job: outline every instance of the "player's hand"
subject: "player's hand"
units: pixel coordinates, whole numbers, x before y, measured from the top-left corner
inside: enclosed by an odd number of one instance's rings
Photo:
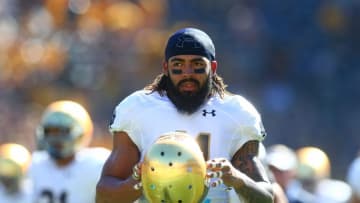
[[[135,180],[139,182],[135,184],[134,187],[135,190],[140,190],[142,188],[141,179],[141,164],[140,162],[134,165],[136,166],[133,167],[133,171],[131,177]]]
[[[232,165],[230,161],[224,158],[218,158],[207,161],[207,170],[208,170],[207,174],[207,178],[211,180],[209,183],[209,187],[216,187],[222,184],[226,184],[225,185],[230,188],[233,187],[234,180],[239,177],[235,177],[236,175],[239,171],[235,168]]]

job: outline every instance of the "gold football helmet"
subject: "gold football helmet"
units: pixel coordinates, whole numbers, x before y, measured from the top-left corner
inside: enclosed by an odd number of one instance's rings
[[[164,134],[151,146],[144,157],[144,161],[141,167],[141,172],[142,176],[141,181],[145,198],[150,202],[159,203],[159,202],[170,203],[199,203],[206,194],[207,190],[205,185],[206,177],[206,164],[201,149],[193,138],[185,132],[176,131]]]
[[[319,148],[310,146],[306,146],[301,148],[296,151],[298,157],[299,163],[298,174],[298,178],[303,179],[313,179],[318,180],[322,179],[327,178],[330,176],[330,161],[327,155],[324,151]]]
[[[27,170],[31,160],[31,155],[29,151],[23,146],[19,144],[13,143],[8,143],[0,145],[0,176],[13,177],[15,177],[22,176]]]
[[[31,155],[29,151],[23,146],[19,144],[13,143],[8,143],[0,145],[0,181],[1,185],[3,185],[6,192],[11,194],[16,193],[19,189],[21,180],[25,175],[27,171],[30,164],[31,159]]]
[[[79,148],[86,146],[90,143],[92,136],[93,128],[93,124],[90,116],[84,107],[74,101],[64,100],[60,100],[52,103],[48,106],[43,114],[41,122],[37,130],[37,136],[39,143],[43,145],[43,148],[47,150],[52,157],[56,159],[63,158],[73,155]]]

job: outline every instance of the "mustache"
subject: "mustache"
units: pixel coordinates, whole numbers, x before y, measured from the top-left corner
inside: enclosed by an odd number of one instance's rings
[[[188,79],[184,79],[180,81],[179,80],[178,86],[179,86],[186,82],[193,82],[197,85],[200,86],[200,83],[196,80],[192,78],[186,78]]]

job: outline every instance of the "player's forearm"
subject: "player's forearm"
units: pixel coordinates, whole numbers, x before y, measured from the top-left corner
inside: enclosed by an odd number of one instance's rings
[[[245,175],[243,177],[236,182],[238,183],[233,186],[237,194],[247,203],[272,203],[273,201],[273,197],[271,184],[266,182],[256,182],[251,179]]]
[[[121,180],[117,178],[107,176],[103,176],[97,185],[96,192],[96,203],[119,203],[117,202],[126,203],[131,203],[138,199],[141,195],[141,190],[135,190],[134,185],[138,182],[129,177],[127,180]]]

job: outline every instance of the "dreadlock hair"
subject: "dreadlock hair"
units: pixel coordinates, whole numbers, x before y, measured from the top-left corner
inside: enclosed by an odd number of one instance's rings
[[[159,93],[162,97],[167,89],[167,78],[168,76],[163,73],[162,73],[158,75],[157,75],[153,82],[149,84],[144,87],[144,90],[148,90],[152,91],[149,93],[152,93],[156,91],[159,92]],[[210,77],[212,77],[212,85],[210,95],[214,95],[217,93],[222,99],[225,95],[225,94],[229,93],[226,89],[227,85],[224,83],[223,78],[217,75],[218,74],[214,74]]]

